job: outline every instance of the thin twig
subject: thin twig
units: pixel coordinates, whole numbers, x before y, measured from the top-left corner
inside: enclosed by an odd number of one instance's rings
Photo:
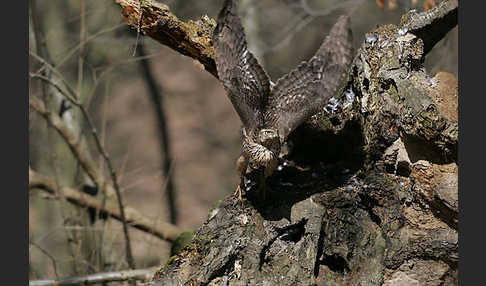
[[[151,234],[160,239],[172,242],[185,230],[166,222],[160,221],[156,221],[154,224],[154,219],[148,218],[141,214],[135,209],[125,205],[126,222],[132,227],[147,233]],[[62,190],[67,201],[77,206],[82,207],[99,210],[101,216],[109,216],[121,222],[121,215],[117,204],[112,200],[108,200],[104,203],[93,197],[74,188],[59,186]],[[42,175],[31,169],[29,169],[29,190],[38,189],[51,194],[56,194],[58,186],[55,184],[54,180],[46,176]]]
[[[31,0],[29,7],[31,11],[32,26],[33,26],[32,30],[34,34],[33,38],[35,43],[34,46],[38,54],[47,60],[49,60],[50,56],[47,46],[41,19],[40,18],[41,14],[37,10],[37,3]],[[51,129],[48,129],[46,133],[48,145],[52,151],[47,153],[46,157],[50,157],[55,178],[56,185],[58,185],[61,180],[61,176],[59,166],[58,151],[53,143],[59,141],[52,135],[55,135]],[[64,233],[66,237],[68,246],[67,249],[70,255],[75,262],[80,260],[78,256],[79,252],[75,252],[72,246],[81,245],[81,240],[73,236],[72,233],[64,229]],[[42,96],[45,102],[52,102],[56,103],[58,98],[62,98],[44,82],[42,84]],[[58,209],[61,215],[61,219],[65,222],[68,218],[65,207],[63,205],[66,200],[61,190],[55,194],[60,197],[63,204],[58,206]],[[57,75],[50,70],[46,70],[41,73],[45,77],[51,79]],[[77,267],[78,263],[71,264],[75,273],[78,273]],[[75,165],[75,161],[70,161],[73,168]],[[71,124],[69,127],[73,128],[74,124]],[[71,177],[68,179],[71,180],[75,178]],[[55,277],[58,277],[57,272]],[[75,242],[74,244],[70,242]]]
[[[129,64],[135,62],[144,58],[150,58],[155,57],[162,53],[163,52],[158,52],[153,54],[152,54],[145,57],[135,57],[124,60],[118,61],[116,61],[110,64],[106,69],[102,71],[98,77],[93,77],[94,82],[93,85],[87,95],[85,102],[85,106],[89,109],[92,99],[99,84],[103,78],[107,75],[113,70],[124,64]]]
[[[71,95],[76,96],[76,92],[74,90],[64,78],[57,68],[53,66],[45,59],[38,55],[32,51],[29,50],[29,55],[33,57],[40,62],[51,71],[56,74],[68,90]],[[42,69],[34,73],[30,74],[43,75],[44,70]]]
[[[143,15],[142,4],[142,0],[137,0],[139,1],[138,12],[139,16],[138,14],[137,32],[137,35],[135,44],[133,54],[132,56],[135,56],[137,52],[137,47],[139,40],[140,33],[141,31],[142,19]]]
[[[326,16],[340,9],[345,8],[352,7],[351,11],[347,14],[352,14],[350,12],[365,0],[350,0],[339,3],[329,8],[316,11],[316,10],[310,7],[307,0],[302,0],[298,3],[294,3],[293,7],[302,9],[303,17],[298,14],[296,15],[297,22],[294,21],[287,25],[290,29],[285,29],[279,33],[285,37],[276,44],[272,46],[266,45],[264,48],[263,54],[280,50],[282,48],[288,45],[298,32],[304,28],[311,22],[318,17]]]
[[[84,170],[92,180],[100,189],[105,188],[104,180],[102,176],[94,163],[91,161],[89,156],[81,146],[80,142],[77,137],[57,114],[53,112],[49,112],[42,101],[33,96],[29,96],[29,106],[46,119],[47,123],[54,128],[65,141],[73,154]],[[49,79],[39,75],[35,77],[51,82],[54,87],[61,88],[58,86]]]
[[[70,49],[68,54],[65,56],[57,63],[56,68],[59,68],[65,63],[80,49],[89,42],[94,39],[105,33],[113,31],[119,28],[128,25],[125,23],[120,23],[120,24],[101,30],[98,32],[86,38],[87,39],[83,42],[78,43],[76,46]],[[45,66],[44,66],[39,69],[36,73],[40,73],[47,67]]]
[[[57,270],[56,261],[54,257],[51,254],[36,243],[32,241],[29,242],[29,243],[34,246],[38,249],[51,260],[56,278],[60,277],[59,276]]]
[[[118,271],[114,272],[110,272],[98,273],[90,275],[57,279],[37,280],[29,281],[29,286],[62,286],[85,285],[89,285],[97,283],[101,283],[121,281],[134,280],[147,280],[151,278],[157,270],[157,267],[151,267],[153,268],[130,270]]]
[[[78,94],[81,99],[81,95],[83,78],[84,62],[83,58],[84,50],[84,45],[79,49],[78,58],[78,75],[77,90],[77,94]],[[85,12],[85,2],[84,0],[80,0],[80,19],[81,17],[80,26],[80,42],[84,42],[86,39],[86,33]]]
[[[108,154],[102,145],[96,130],[84,106],[65,92],[60,93],[69,101],[80,109],[83,116],[86,121],[91,132],[95,140],[95,142],[99,152],[105,160],[110,173],[118,203],[123,224],[123,229],[125,238],[126,246],[127,263],[131,269],[135,268],[128,231],[128,228],[126,224],[125,217],[120,189],[118,182],[117,175],[114,169]],[[56,125],[58,126],[62,125],[62,122],[56,122],[56,115],[48,112],[40,108],[41,105],[39,100],[36,101],[34,97],[30,97],[29,104],[40,113],[49,121],[57,123]],[[73,151],[72,146],[79,146],[79,142],[74,138],[63,137],[71,144],[68,144]],[[61,88],[53,82],[46,78],[36,75],[30,75],[32,76],[36,76],[52,84],[62,92]],[[67,133],[67,130],[63,130],[62,135]],[[98,180],[93,179],[94,183],[102,180],[98,179]],[[31,103],[32,102],[37,105],[37,108]],[[82,167],[88,167],[87,165]]]
[[[123,229],[126,245],[125,243],[127,259],[128,264],[131,269],[135,269],[135,262],[133,258],[130,241],[127,224],[125,218],[125,214],[123,206],[122,196],[120,191],[120,187],[118,183],[117,175],[108,154],[101,143],[95,127],[90,118],[86,110],[82,104],[76,103],[72,103],[79,107],[91,131],[92,135],[94,139],[99,152],[104,159],[109,171],[113,184],[115,190],[120,211],[123,224]]]
[[[154,0],[144,0],[142,9],[144,10],[141,27],[143,34],[148,36],[162,43],[183,54],[194,58],[201,62],[206,70],[217,78],[217,73],[214,58],[214,51],[211,44],[212,38],[212,31],[216,25],[216,21],[204,15],[200,20],[184,22],[177,18],[166,5]],[[134,28],[137,28],[140,17],[138,17],[138,7],[140,3],[138,0],[115,0],[123,9],[122,14],[126,22]]]
[[[290,33],[282,40],[277,44],[272,47],[268,48],[265,49],[263,54],[267,53],[270,51],[275,51],[280,49],[288,45],[296,34],[311,22],[315,19],[315,16],[305,15],[303,19],[301,19],[299,23],[295,25],[294,31]]]

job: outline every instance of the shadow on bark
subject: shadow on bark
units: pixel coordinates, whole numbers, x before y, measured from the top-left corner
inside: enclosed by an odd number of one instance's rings
[[[259,200],[256,193],[258,173],[254,171],[248,175],[247,199],[243,206],[231,196],[211,211],[208,220],[199,228],[191,242],[161,268],[154,277],[154,285],[457,285],[458,250],[457,147],[458,138],[457,107],[457,86],[428,75],[423,66],[424,58],[440,37],[429,37],[429,31],[438,31],[441,37],[457,24],[457,1],[448,0],[423,13],[410,12],[403,17],[400,26],[383,25],[368,33],[355,58],[346,83],[325,111],[315,115],[288,137],[288,151],[281,157],[279,169],[269,178],[270,191],[265,201]],[[172,24],[165,32],[175,29],[185,42],[198,40],[189,49],[179,45],[173,48],[200,61],[210,73],[216,76],[210,53],[211,47],[203,42],[214,27],[212,18],[178,25],[177,20],[165,11]],[[184,36],[184,29],[188,27],[189,35],[196,25],[201,25],[198,39]],[[158,40],[153,31],[158,31],[155,24],[145,31]]]

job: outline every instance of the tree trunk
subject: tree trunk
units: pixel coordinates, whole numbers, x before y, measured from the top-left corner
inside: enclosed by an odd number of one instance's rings
[[[411,12],[403,17],[401,26],[384,25],[369,33],[356,56],[346,85],[324,111],[314,116],[291,134],[288,140],[289,151],[282,158],[277,172],[268,179],[270,190],[266,201],[258,201],[256,174],[250,173],[246,200],[243,205],[232,197],[226,198],[211,214],[210,218],[200,227],[191,243],[164,265],[154,276],[154,285],[457,285],[458,253],[457,145],[458,141],[457,106],[457,82],[444,72],[430,78],[422,66],[425,55],[444,34],[457,24],[457,1],[443,1],[440,5],[421,14]],[[196,48],[182,54],[199,59],[214,76],[214,70],[206,52],[197,53]],[[442,36],[430,37],[431,31]],[[197,46],[200,51],[210,47]]]

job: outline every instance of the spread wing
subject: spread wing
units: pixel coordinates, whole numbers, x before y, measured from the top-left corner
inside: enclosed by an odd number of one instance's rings
[[[270,89],[268,77],[263,69],[258,63],[255,57],[248,51],[243,27],[240,19],[237,15],[237,6],[234,0],[226,0],[218,17],[218,22],[213,34],[213,43],[215,50],[215,58],[219,78],[223,84],[226,91],[243,124],[249,132],[253,133],[258,128],[262,128],[264,120],[264,108]]]
[[[349,17],[345,16],[341,16],[328,35],[314,56],[308,62],[303,62],[296,68],[278,80],[271,93],[268,99],[268,108],[265,113],[265,117],[266,127],[278,129],[281,141],[282,143],[290,133],[302,123],[315,113],[321,111],[330,98],[335,94],[343,83],[351,63],[353,55],[352,40],[352,35],[350,27]]]

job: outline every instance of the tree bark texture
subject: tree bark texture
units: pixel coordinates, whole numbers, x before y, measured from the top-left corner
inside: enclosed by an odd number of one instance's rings
[[[189,20],[188,22],[181,21],[171,12],[167,6],[152,0],[141,0],[141,4],[138,0],[115,0],[122,8],[122,15],[127,23],[137,30],[140,22],[140,31],[144,34],[184,55],[189,56],[197,60],[203,65],[205,70],[217,77],[217,73],[214,58],[214,50],[212,46],[211,34],[216,26],[216,21],[205,15],[196,21]],[[141,8],[142,14],[141,21],[140,18],[139,6]]]
[[[259,201],[257,193],[257,174],[248,174],[247,199],[243,205],[232,197],[227,198],[211,212],[207,221],[198,229],[192,242],[177,255],[172,257],[155,275],[152,285],[428,285],[457,285],[458,269],[458,235],[457,152],[458,134],[457,111],[457,82],[446,73],[439,73],[433,78],[428,76],[423,66],[424,56],[440,38],[431,38],[429,31],[440,31],[443,35],[457,24],[457,1],[444,1],[437,6],[421,14],[411,12],[403,17],[401,26],[384,25],[368,33],[354,60],[347,82],[325,110],[314,116],[289,136],[288,150],[281,159],[278,170],[267,180],[270,187],[267,200]],[[181,54],[200,51],[190,55],[199,60],[213,75],[211,46],[194,46]],[[207,29],[209,21],[201,24],[201,30]],[[160,33],[158,40],[167,36]]]

